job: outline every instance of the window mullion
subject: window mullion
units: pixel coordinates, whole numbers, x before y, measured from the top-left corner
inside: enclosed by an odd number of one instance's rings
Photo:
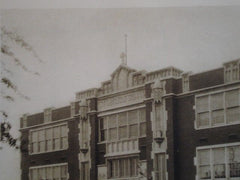
[[[126,112],[126,118],[127,124],[126,122],[127,130],[127,137],[130,138],[130,134],[129,130],[130,130],[129,126],[129,122],[128,117],[129,112]]]
[[[52,149],[51,149],[53,152],[54,148],[54,128],[50,128],[53,129],[51,131],[52,135],[51,139],[52,137],[51,141],[52,139]]]
[[[107,130],[107,141],[109,141],[109,116],[106,117],[107,121],[106,119],[107,123],[107,128],[106,126]],[[104,123],[104,122],[103,121],[103,123]]]
[[[210,162],[211,176],[211,180],[214,180],[214,172],[213,159],[213,150],[211,147],[210,152]]]
[[[138,137],[142,136],[141,135],[140,132],[141,134],[140,130],[141,132],[140,125],[141,127],[140,123],[141,124],[140,120],[141,116],[140,118],[140,113],[141,109],[137,110],[137,115],[138,121],[137,119],[138,125]]]
[[[223,95],[223,101],[224,115],[224,123],[226,126],[227,122],[226,113],[227,113],[226,102],[226,92],[224,92]]]
[[[209,126],[212,127],[212,116],[211,103],[211,95],[208,95],[208,105],[209,119]]]
[[[117,140],[121,139],[119,137],[119,117],[118,119],[119,115],[117,113],[116,115],[116,126]]]
[[[230,178],[229,171],[229,164],[228,166],[229,163],[228,161],[229,157],[228,156],[229,152],[228,154],[228,149],[229,148],[225,147],[225,171],[226,169],[225,175],[227,179]]]

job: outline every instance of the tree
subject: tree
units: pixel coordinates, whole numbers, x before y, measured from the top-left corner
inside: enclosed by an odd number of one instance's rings
[[[0,88],[1,103],[7,101],[13,103],[15,100],[15,96],[18,96],[26,100],[31,100],[28,96],[21,92],[11,78],[14,74],[8,66],[9,62],[10,62],[16,67],[21,69],[26,72],[36,76],[40,75],[39,73],[31,70],[25,65],[24,66],[23,60],[18,58],[14,51],[13,45],[24,50],[28,53],[30,53],[33,58],[38,61],[39,64],[43,62],[30,44],[27,43],[21,36],[16,33],[11,31],[4,27],[1,27],[1,61],[0,68],[1,66],[0,80],[0,84],[1,90]],[[0,142],[8,143],[12,147],[18,149],[17,141],[18,139],[13,137],[10,133],[11,125],[9,118],[8,112],[0,107]]]

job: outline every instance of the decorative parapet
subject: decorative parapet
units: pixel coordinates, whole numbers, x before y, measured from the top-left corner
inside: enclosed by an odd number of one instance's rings
[[[154,102],[159,103],[163,102],[162,101],[162,98],[164,94],[164,87],[163,82],[162,82],[158,79],[156,79],[152,87],[152,95],[151,95],[154,101]]]
[[[178,69],[174,67],[166,67],[168,68],[161,69],[156,71],[150,72],[146,74],[146,80],[148,81],[152,81],[156,79],[160,79],[167,78],[171,77],[178,78],[182,75],[180,74],[184,71]]]
[[[146,75],[146,71],[139,71],[137,72],[133,72],[132,75],[132,86],[136,86],[141,85],[145,83]]]
[[[145,93],[144,89],[141,89],[136,91],[136,90],[126,94],[126,93],[113,96],[109,97],[105,97],[98,100],[98,110],[101,111],[117,108],[124,106],[135,104],[143,102],[143,101],[145,97]]]
[[[75,114],[76,109],[75,106],[75,102],[71,102],[70,104],[71,110],[71,116],[72,118]]]
[[[81,91],[77,93],[76,94],[76,101],[78,101],[82,99],[87,99],[92,98],[97,96],[97,93],[98,89],[96,88],[92,88],[90,89],[86,89],[88,90]]]
[[[27,127],[27,118],[29,114],[23,114],[22,119],[22,127],[20,128],[24,128]]]
[[[52,121],[52,110],[55,108],[51,107],[49,108],[44,109],[44,123],[47,123]]]
[[[189,77],[192,73],[193,72],[184,72],[181,74],[182,80],[182,91],[184,92],[188,92],[190,90]]]
[[[101,94],[105,94],[110,93],[113,91],[112,84],[111,80],[106,81],[102,82],[101,89],[102,93],[101,91]]]
[[[227,62],[223,64],[224,68],[224,81],[225,83],[232,82],[240,80],[240,59],[236,60],[228,62]]]

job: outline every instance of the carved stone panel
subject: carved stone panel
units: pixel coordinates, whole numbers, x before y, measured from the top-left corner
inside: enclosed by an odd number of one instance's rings
[[[144,90],[140,90],[138,91],[133,92],[126,94],[120,95],[113,97],[106,98],[98,101],[98,107],[99,111],[101,111],[111,109],[128,105],[139,103],[143,101],[145,97],[145,93]]]

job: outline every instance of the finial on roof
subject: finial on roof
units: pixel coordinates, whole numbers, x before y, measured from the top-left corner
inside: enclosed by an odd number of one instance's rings
[[[126,55],[123,51],[120,55],[122,65],[127,65],[126,59]]]
[[[122,52],[120,56],[122,63],[121,61],[122,65],[127,65],[127,34],[124,35],[125,41],[125,52]]]

